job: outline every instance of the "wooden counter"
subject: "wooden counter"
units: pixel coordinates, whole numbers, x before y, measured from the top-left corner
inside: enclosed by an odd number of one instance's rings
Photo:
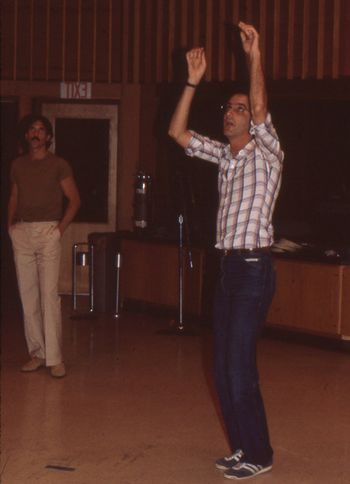
[[[275,295],[267,317],[267,325],[336,338],[350,339],[350,266],[283,258],[276,255],[275,262],[277,277],[277,285]],[[122,256],[121,281],[121,301],[132,300],[158,306],[177,308],[179,300],[178,248],[175,243],[120,237],[120,248]],[[194,267],[192,271],[189,267],[187,253],[185,249],[184,274],[184,311],[207,320],[211,320],[211,308],[218,267],[217,261],[218,255],[204,248],[193,248],[192,253]]]
[[[293,260],[276,259],[275,263],[277,275],[277,285],[275,295],[267,318],[269,324],[327,336],[346,338],[350,338],[350,267],[346,266]]]
[[[179,303],[179,249],[175,243],[123,238],[121,242],[122,265],[121,270],[121,301],[128,300],[138,301],[148,304],[176,308]],[[203,280],[204,249],[192,248],[193,269],[189,267],[188,251],[184,249],[184,274],[183,278],[184,290],[184,311],[197,316],[201,314]]]
[[[343,339],[350,340],[350,266],[344,266],[343,269],[343,278],[342,291],[341,312],[341,335]]]

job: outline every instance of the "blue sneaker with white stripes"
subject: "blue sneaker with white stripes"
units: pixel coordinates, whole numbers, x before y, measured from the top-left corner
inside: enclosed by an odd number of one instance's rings
[[[215,464],[218,469],[222,470],[226,470],[230,469],[235,466],[240,462],[244,455],[242,450],[238,448],[231,456],[225,457],[219,458],[221,459],[216,460]]]
[[[272,468],[272,463],[265,466],[260,465],[256,465],[245,462],[240,462],[233,467],[224,472],[224,477],[231,479],[242,480],[251,478],[263,473],[270,471]]]

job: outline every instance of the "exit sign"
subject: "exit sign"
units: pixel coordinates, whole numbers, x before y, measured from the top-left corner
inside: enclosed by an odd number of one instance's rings
[[[64,99],[91,99],[91,82],[61,82],[60,87],[60,97]]]

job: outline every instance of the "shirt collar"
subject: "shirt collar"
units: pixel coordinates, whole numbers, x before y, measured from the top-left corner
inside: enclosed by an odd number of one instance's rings
[[[228,144],[224,147],[225,158],[229,160],[234,159],[239,160],[248,156],[255,148],[255,140],[253,136],[252,139],[239,151],[235,157],[233,157],[231,152],[230,145]]]

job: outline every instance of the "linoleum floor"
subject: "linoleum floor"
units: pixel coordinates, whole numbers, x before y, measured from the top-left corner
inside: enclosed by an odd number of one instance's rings
[[[27,359],[19,304],[7,304],[3,311],[1,388],[2,392],[1,484],[220,484],[228,481],[213,465],[214,460],[229,451],[218,414],[211,372],[211,331],[209,325],[195,326],[196,336],[158,334],[169,327],[169,318],[128,311],[118,319],[101,314],[95,319],[70,320],[70,299],[63,298],[64,350],[68,375],[62,380],[54,380],[45,368],[31,374],[20,373],[19,368]],[[350,353],[264,337],[260,343],[258,353],[261,382],[275,455],[273,471],[251,480],[263,484],[350,484]]]

